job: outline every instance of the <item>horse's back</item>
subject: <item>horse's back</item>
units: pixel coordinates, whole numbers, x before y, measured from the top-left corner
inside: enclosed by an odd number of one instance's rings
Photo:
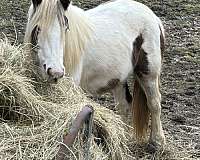
[[[105,33],[107,31],[114,34],[118,32],[123,36],[127,38],[129,37],[128,41],[136,39],[139,34],[143,34],[144,38],[149,38],[152,40],[157,39],[157,37],[160,37],[160,28],[163,28],[160,19],[154,14],[152,10],[145,5],[141,3],[135,1],[129,0],[117,0],[109,2],[108,2],[88,11],[87,12],[99,34],[106,36]]]
[[[116,1],[111,1],[104,4],[102,4],[95,8],[86,11],[89,15],[89,16],[93,18],[94,17],[97,19],[102,17],[110,19],[111,21],[114,20],[118,19],[119,20],[126,21],[130,24],[134,24],[134,20],[136,24],[141,23],[152,23],[152,21],[158,22],[157,21],[157,17],[150,8],[143,4],[135,1],[129,0],[114,0]]]

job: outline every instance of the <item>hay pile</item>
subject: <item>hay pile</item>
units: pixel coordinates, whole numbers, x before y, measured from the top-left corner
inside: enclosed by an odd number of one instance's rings
[[[87,98],[80,88],[76,87],[68,78],[65,78],[56,85],[51,85],[44,82],[36,82],[34,78],[38,75],[33,73],[32,68],[36,68],[27,60],[27,56],[24,51],[22,46],[12,46],[6,41],[1,40],[0,43],[0,159],[19,159],[28,160],[32,159],[36,160],[49,159],[53,159],[59,150],[59,146],[62,141],[63,134],[69,130],[73,120],[84,105],[89,104],[93,106],[95,111],[94,120],[94,129],[97,134],[93,134],[92,139],[91,151],[92,159],[128,159],[129,153],[127,145],[126,147],[128,135],[125,130],[124,125],[119,116],[118,116],[111,111],[98,105]],[[83,159],[83,148],[82,133],[80,133],[77,138],[72,148],[69,148],[71,159]],[[100,135],[103,140],[99,140],[97,135]]]

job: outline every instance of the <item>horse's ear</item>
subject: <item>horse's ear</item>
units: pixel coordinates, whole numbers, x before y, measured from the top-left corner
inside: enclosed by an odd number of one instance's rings
[[[35,8],[40,5],[40,2],[41,4],[42,0],[32,0],[32,1],[34,8]]]
[[[67,11],[67,9],[69,5],[71,0],[60,0],[61,3],[65,11],[66,9]]]

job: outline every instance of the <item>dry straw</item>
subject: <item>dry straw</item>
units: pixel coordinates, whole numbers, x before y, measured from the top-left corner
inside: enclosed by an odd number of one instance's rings
[[[35,80],[38,78],[36,72],[33,68],[37,68],[32,63],[24,51],[24,46],[12,46],[6,41],[1,40],[0,43],[0,140],[0,159],[5,159],[42,160],[53,159],[59,150],[59,146],[62,141],[63,134],[69,129],[73,120],[84,105],[89,104],[93,106],[95,110],[94,121],[94,133],[92,136],[92,145],[90,149],[92,157],[92,159],[129,159],[129,151],[127,145],[128,135],[125,130],[124,126],[125,126],[120,117],[115,114],[111,111],[95,103],[88,99],[81,89],[77,87],[67,78],[65,78],[56,85],[51,85],[47,83]],[[83,136],[80,132],[72,148],[69,148],[69,159],[83,159],[84,152],[82,140]],[[100,136],[103,140],[99,140]]]

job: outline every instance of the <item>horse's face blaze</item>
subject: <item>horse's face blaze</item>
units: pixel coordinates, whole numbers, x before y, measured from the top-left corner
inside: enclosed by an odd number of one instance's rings
[[[47,77],[49,82],[57,82],[57,79],[62,78],[64,74],[63,56],[64,54],[64,42],[61,35],[61,28],[57,18],[56,18],[52,25],[50,26],[48,32],[47,30],[44,37],[44,33],[40,33],[43,31],[41,27],[40,29],[40,26],[35,27],[32,33],[32,43],[33,45],[37,45],[37,56],[39,65],[43,71],[45,77]]]

